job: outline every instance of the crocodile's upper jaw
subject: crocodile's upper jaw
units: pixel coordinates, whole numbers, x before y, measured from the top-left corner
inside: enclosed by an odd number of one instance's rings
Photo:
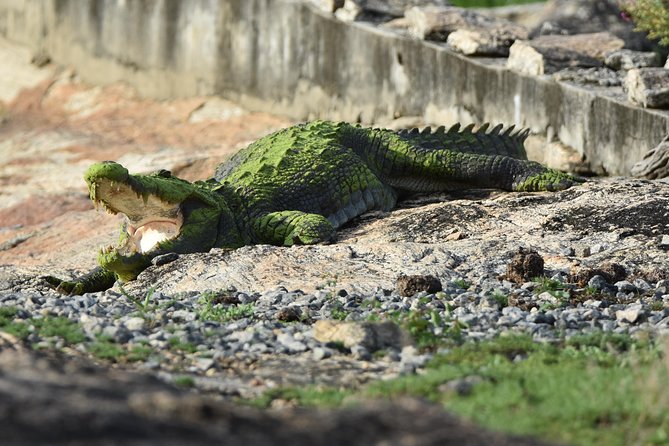
[[[107,179],[102,179],[97,182],[91,197],[96,207],[101,207],[113,214],[121,213],[126,216],[126,222],[124,228],[127,235],[121,235],[121,246],[103,248],[103,252],[115,250],[121,254],[126,255],[137,253],[147,253],[154,249],[160,242],[176,238],[179,234],[183,223],[183,218],[179,204],[165,202],[154,194],[137,192],[128,184]]]

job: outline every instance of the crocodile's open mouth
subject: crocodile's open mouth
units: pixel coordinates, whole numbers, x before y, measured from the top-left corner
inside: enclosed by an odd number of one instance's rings
[[[96,207],[100,207],[113,214],[123,214],[127,217],[124,225],[125,233],[121,235],[120,245],[104,247],[103,253],[114,250],[120,254],[127,255],[150,252],[162,242],[176,238],[179,234],[183,223],[183,218],[179,204],[164,202],[156,195],[149,193],[138,192],[128,184],[107,179],[101,179],[95,182],[93,201]]]

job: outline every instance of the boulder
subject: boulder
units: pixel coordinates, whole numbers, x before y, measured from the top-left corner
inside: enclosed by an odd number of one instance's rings
[[[669,70],[664,68],[641,68],[629,70],[624,82],[624,86],[629,100],[648,108],[669,108]]]
[[[523,27],[502,19],[498,19],[471,11],[463,8],[451,7],[414,7],[406,10],[405,17],[409,32],[413,36],[421,39],[439,41],[446,41],[457,50],[469,55],[507,55],[509,46],[517,39],[527,39],[528,31]],[[449,39],[450,34],[460,31],[456,36]]]
[[[543,35],[568,35],[599,32],[605,30],[625,41],[625,48],[642,51],[648,51],[653,49],[653,43],[646,38],[646,33],[635,31],[635,25],[629,20],[624,19],[621,15],[618,0],[548,0],[538,20],[539,24],[534,27],[531,32],[532,37]]]
[[[528,41],[517,41],[511,46],[507,66],[511,69],[524,74],[533,75],[549,74],[570,67],[601,67],[607,53],[622,48],[624,44],[622,40],[606,32],[583,34],[571,36],[544,36]]]
[[[661,66],[661,61],[656,52],[645,52],[626,49],[619,49],[611,52],[607,54],[604,61],[605,65],[616,70],[628,70],[636,68],[655,67]]]

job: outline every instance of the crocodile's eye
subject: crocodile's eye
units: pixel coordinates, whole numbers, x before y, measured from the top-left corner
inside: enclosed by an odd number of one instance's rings
[[[156,176],[167,178],[168,178],[172,177],[172,173],[170,171],[163,169],[162,169],[157,172],[156,171]]]

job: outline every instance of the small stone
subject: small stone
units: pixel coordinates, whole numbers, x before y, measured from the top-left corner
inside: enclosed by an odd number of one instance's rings
[[[171,253],[168,253],[156,256],[150,260],[153,266],[158,266],[173,262],[179,258],[179,254],[173,252],[169,252]]]
[[[535,251],[526,249],[521,247],[516,253],[511,261],[507,265],[506,278],[516,283],[521,284],[533,279],[533,278],[543,276],[544,272],[544,259]]]
[[[307,346],[302,342],[295,340],[292,334],[286,333],[282,333],[277,336],[277,341],[285,347],[292,353],[302,352],[307,350]]]
[[[616,320],[633,324],[642,320],[646,317],[647,313],[645,309],[642,304],[634,304],[629,306],[625,309],[616,311],[615,314]]]
[[[575,255],[575,251],[573,247],[564,247],[560,248],[560,253],[565,256],[570,257]]]
[[[372,356],[369,350],[361,345],[355,345],[351,347],[351,353],[353,357],[359,360],[368,361],[372,359]]]
[[[600,275],[594,275],[588,282],[588,286],[598,290],[602,290],[608,287],[609,285],[604,277]]]
[[[615,288],[616,286],[620,292],[627,293],[632,293],[637,291],[637,289],[633,284],[628,281],[619,281],[614,284]]]
[[[555,322],[555,318],[553,315],[545,313],[546,312],[537,311],[531,314],[527,317],[527,321],[538,324],[544,324],[553,325]]]
[[[468,396],[472,393],[474,386],[484,381],[483,377],[475,376],[469,376],[464,378],[452,380],[445,383],[439,386],[439,391],[446,393],[456,393],[460,396]]]
[[[173,312],[171,317],[173,321],[178,322],[187,322],[194,321],[197,317],[196,313],[191,311],[185,310],[177,310]]]
[[[119,330],[119,328],[115,326],[110,325],[105,327],[102,330],[102,334],[104,337],[115,338]]]
[[[317,361],[328,358],[332,356],[332,350],[328,348],[320,347],[315,347],[312,351],[312,355],[313,359],[317,360]]]
[[[429,275],[400,275],[397,280],[397,287],[398,293],[402,296],[411,297],[421,291],[424,291],[431,294],[442,290],[442,284],[436,277]]]
[[[591,254],[591,250],[589,246],[583,245],[577,245],[574,250],[577,257],[589,257]]]
[[[195,364],[194,364],[197,369],[201,371],[206,371],[211,368],[215,365],[215,363],[214,359],[210,358],[209,358],[200,357],[195,360]]]
[[[445,239],[447,241],[456,241],[465,238],[465,234],[464,234],[460,231],[456,231],[446,236]]]
[[[604,251],[605,250],[605,246],[602,244],[593,244],[590,250],[591,252],[591,254],[596,254]]]
[[[664,279],[666,280],[661,280],[656,283],[656,285],[655,289],[663,294],[668,294],[669,292],[669,280]]]
[[[644,279],[638,278],[634,280],[633,285],[639,290],[644,291],[642,292],[650,291],[652,288],[650,284],[646,281]]]
[[[138,331],[144,328],[144,327],[146,323],[145,319],[140,317],[132,317],[128,319],[122,324],[129,330],[132,331]]]
[[[285,307],[280,309],[276,314],[276,319],[283,322],[292,322],[299,321],[302,316],[302,311],[297,307],[291,306],[289,307]]]
[[[669,247],[669,235],[663,235],[661,240],[659,246],[664,249],[668,249]]]
[[[537,302],[541,304],[561,305],[561,300],[556,297],[550,292],[546,291],[541,293],[537,296]]]
[[[229,340],[235,340],[242,344],[246,343],[250,343],[253,341],[258,339],[258,336],[256,332],[250,329],[246,330],[236,331],[229,335]]]
[[[399,349],[407,343],[407,336],[398,325],[390,321],[378,323],[372,322],[346,322],[330,320],[318,320],[313,326],[313,336],[315,340],[324,343],[342,343],[346,348],[351,348],[355,345],[361,345],[371,351],[375,351],[383,348],[392,347]]]
[[[414,369],[422,367],[431,359],[431,355],[425,354],[419,354],[418,349],[412,345],[408,345],[403,347],[400,354],[400,360],[403,365],[411,365]]]

